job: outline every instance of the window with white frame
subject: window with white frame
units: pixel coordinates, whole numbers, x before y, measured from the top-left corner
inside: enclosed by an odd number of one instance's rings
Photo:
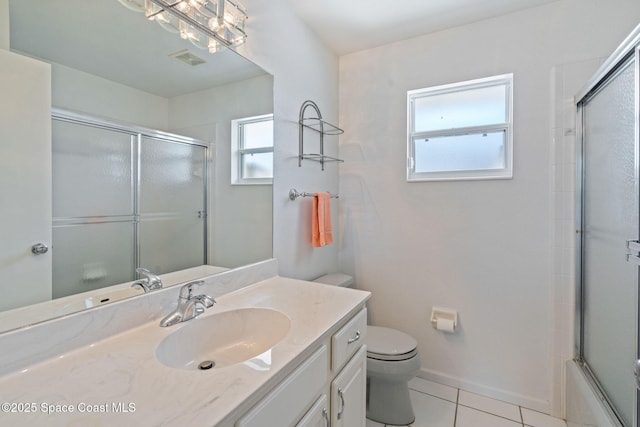
[[[408,92],[408,146],[407,181],[479,179],[502,179],[513,178],[512,163],[513,139],[512,119],[513,73],[486,78],[411,91]]]
[[[273,180],[273,114],[256,116],[232,120],[232,184],[271,184]]]

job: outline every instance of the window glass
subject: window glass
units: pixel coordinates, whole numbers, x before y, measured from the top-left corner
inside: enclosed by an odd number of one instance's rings
[[[420,97],[415,100],[415,132],[476,126],[489,124],[504,123],[506,119],[505,85],[500,85],[473,89],[455,91],[451,93],[442,93]]]
[[[273,114],[249,117],[232,120],[232,143],[231,164],[232,184],[271,184],[273,177]]]
[[[434,172],[501,169],[505,168],[505,131],[500,131],[491,133],[432,137],[415,141],[415,172]]]
[[[257,153],[253,154],[246,154],[242,155],[242,176],[248,179],[271,178],[273,177],[273,153]]]
[[[512,178],[512,170],[513,133],[512,126],[512,74],[509,74],[464,82],[410,91],[408,93],[408,146],[407,181]]]
[[[273,119],[263,121],[249,122],[243,124],[243,144],[242,148],[247,149],[271,146],[273,146]]]

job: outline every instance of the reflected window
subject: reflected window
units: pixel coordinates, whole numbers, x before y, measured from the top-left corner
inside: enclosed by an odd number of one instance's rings
[[[273,114],[263,115],[232,120],[232,184],[271,184],[273,179]]]
[[[410,91],[408,93],[408,150],[407,177],[408,181],[512,178],[512,88],[513,74],[508,74],[488,78]]]

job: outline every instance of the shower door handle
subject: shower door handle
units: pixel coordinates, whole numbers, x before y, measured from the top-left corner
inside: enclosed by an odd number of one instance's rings
[[[634,376],[635,380],[636,388],[640,390],[640,359],[638,360],[636,360],[634,366]]]
[[[626,261],[640,266],[640,241],[636,240],[627,240],[626,245],[627,249],[632,252],[626,254]]]

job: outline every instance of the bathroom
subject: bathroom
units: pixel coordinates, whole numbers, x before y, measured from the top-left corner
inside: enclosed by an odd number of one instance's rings
[[[277,275],[308,280],[336,270],[354,276],[357,288],[373,293],[367,304],[370,323],[400,329],[416,338],[421,359],[420,378],[475,393],[564,419],[566,412],[565,362],[574,356],[574,281],[575,161],[573,97],[640,21],[640,3],[629,0],[559,0],[476,20],[406,39],[354,50],[334,51],[323,42],[300,16],[305,14],[303,2],[244,0],[249,16],[246,42],[237,51],[273,76],[274,152],[275,173],[272,188],[273,218],[273,258],[277,259]],[[512,179],[427,182],[406,182],[406,93],[411,90],[508,73],[514,74],[514,126],[513,175]],[[345,130],[339,138],[327,137],[327,154],[342,158],[344,163],[321,166],[309,161],[298,167],[298,117],[300,106],[308,98],[318,103],[324,118]],[[289,200],[290,188],[308,192],[327,191],[340,194],[332,206],[334,244],[313,249],[309,239],[311,200]],[[460,315],[456,334],[444,334],[431,328],[429,317],[432,306],[454,307]],[[2,49],[8,46],[6,29],[0,36]],[[337,15],[357,14],[349,5]]]

